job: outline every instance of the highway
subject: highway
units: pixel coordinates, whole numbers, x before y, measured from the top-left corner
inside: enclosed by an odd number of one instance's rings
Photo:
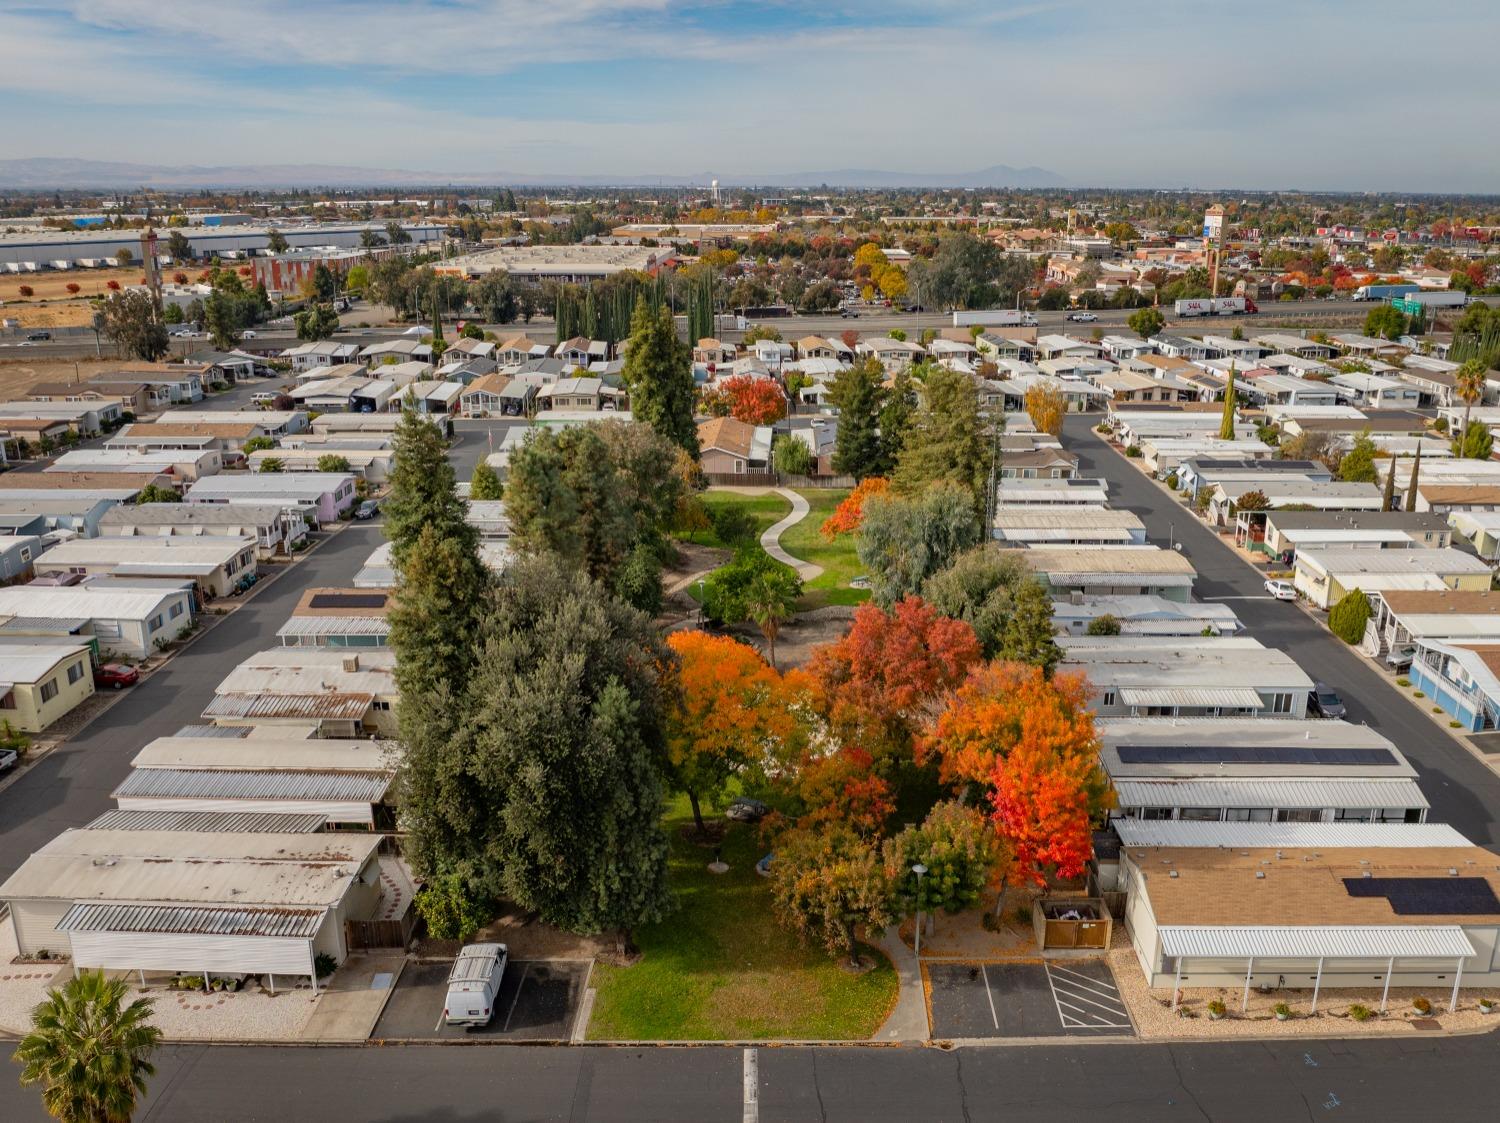
[[[1373,303],[1305,300],[1264,304],[1257,315],[1176,318],[1166,309],[1169,331],[1207,330],[1228,333],[1236,323],[1248,330],[1267,330],[1289,318],[1308,318],[1308,322],[1329,326],[1335,319],[1350,330],[1361,326]],[[837,314],[799,315],[763,319],[755,322],[776,327],[787,341],[810,334],[839,334],[847,330],[879,335],[898,328],[916,337],[923,329],[952,326],[952,315],[934,310],[915,313],[881,308],[862,309],[858,317],[844,318]],[[98,352],[92,330],[83,334],[59,336],[50,341],[24,344],[24,332],[0,336],[0,359],[23,358],[34,360],[96,357]],[[1131,310],[1107,309],[1095,311],[1097,322],[1081,323],[1069,321],[1066,312],[1035,312],[1040,329],[1088,334],[1091,329],[1122,330]],[[399,334],[408,324],[360,329],[349,326],[369,319],[369,310],[358,305],[340,318],[346,326],[334,338],[355,342],[371,342]],[[554,321],[536,318],[529,323],[518,322],[480,325],[500,335],[525,334],[540,343],[556,343]],[[278,352],[298,343],[294,331],[287,326],[263,326],[245,347],[258,353]],[[207,339],[173,339],[173,354],[182,355],[212,347]],[[744,333],[733,328],[733,317],[720,315],[719,338],[737,342]],[[108,358],[111,345],[105,340],[102,353]]]

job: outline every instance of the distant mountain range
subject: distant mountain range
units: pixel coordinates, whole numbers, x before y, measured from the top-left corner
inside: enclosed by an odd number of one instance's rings
[[[973,172],[914,173],[861,169],[758,175],[588,175],[492,173],[463,173],[313,164],[198,166],[171,166],[61,158],[0,159],[0,188],[23,189],[268,189],[297,187],[568,186],[706,186],[716,177],[724,186],[898,188],[1029,188],[1065,186],[1065,181],[1053,172],[1037,167],[1015,168],[998,164]]]

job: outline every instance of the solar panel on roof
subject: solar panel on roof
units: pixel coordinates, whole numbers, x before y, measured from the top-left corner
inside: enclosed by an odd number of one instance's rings
[[[384,608],[388,599],[385,593],[320,593],[313,596],[308,605],[313,608],[364,608],[377,609]]]
[[[1254,746],[1130,745],[1116,746],[1122,764],[1191,764],[1344,765],[1367,766],[1394,765],[1397,759],[1389,749],[1378,747]]]
[[[1500,901],[1487,879],[1480,877],[1426,877],[1364,878],[1343,878],[1347,893],[1355,898],[1386,897],[1393,912],[1400,915],[1500,915]]]

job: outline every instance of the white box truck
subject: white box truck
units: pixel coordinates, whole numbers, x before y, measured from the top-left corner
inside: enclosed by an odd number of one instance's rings
[[[1222,298],[1191,298],[1176,301],[1174,308],[1176,315],[1185,317],[1204,315],[1231,315],[1256,313],[1258,308],[1252,299],[1244,297],[1226,297]]]
[[[507,945],[496,943],[478,943],[462,948],[450,972],[444,1006],[444,1018],[447,1025],[484,1026],[491,1020],[508,956]]]
[[[987,327],[1033,327],[1038,325],[1037,317],[1032,312],[1010,309],[975,311],[953,311],[952,316],[952,327],[963,327],[977,325]]]

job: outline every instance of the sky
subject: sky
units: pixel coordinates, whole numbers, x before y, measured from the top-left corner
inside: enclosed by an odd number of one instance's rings
[[[1471,48],[1500,34],[1500,3],[1457,0],[1437,6],[1379,0],[1160,1],[854,0],[146,0],[0,0],[0,157],[66,157],[164,165],[335,164],[469,174],[746,176],[856,168],[906,172],[966,172],[998,164],[1045,167],[1072,185],[1500,192],[1500,147],[1492,143],[1497,99],[1488,67]]]

